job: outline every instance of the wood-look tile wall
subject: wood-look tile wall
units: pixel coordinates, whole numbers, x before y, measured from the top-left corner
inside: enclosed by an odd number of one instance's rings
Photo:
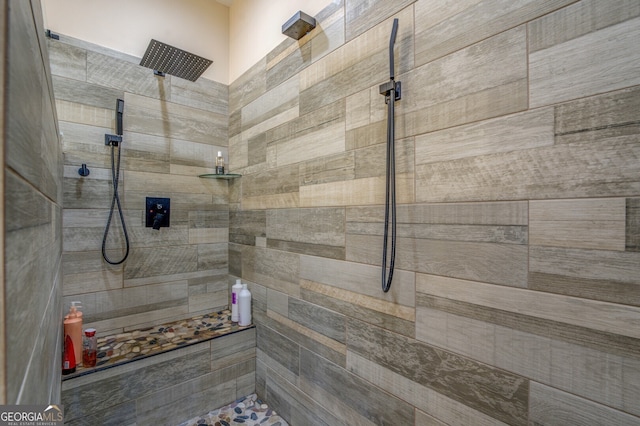
[[[2,36],[0,49],[2,116],[2,131],[1,142],[3,207],[0,216],[2,220],[2,249],[3,269],[0,287],[0,309],[2,333],[0,333],[0,404],[37,404],[60,403],[62,312],[62,153],[56,120],[55,105],[42,19],[40,1],[2,2],[0,6]]]
[[[257,326],[257,391],[292,424],[513,425],[640,424],[640,70],[640,7],[637,1],[601,2],[594,0],[521,1],[477,0],[470,2],[347,0],[332,3],[317,16],[319,27],[298,42],[286,40],[229,87],[229,146],[232,167],[244,176],[230,185],[230,273],[251,282]],[[393,17],[400,19],[396,46],[396,79],[402,82],[402,99],[396,105],[398,220],[397,268],[390,293],[380,291],[386,107],[377,87],[388,79],[388,42]]]
[[[60,34],[60,41],[48,40],[59,123],[63,135],[64,165],[63,259],[65,308],[73,299],[83,302],[85,322],[105,333],[178,319],[228,306],[228,264],[229,218],[227,181],[198,178],[199,174],[212,173],[218,150],[228,159],[228,86],[203,79],[193,82],[170,76],[156,77],[151,70],[138,65],[140,60]],[[115,105],[118,98],[124,99],[124,130],[119,188],[131,247],[130,255],[123,265],[111,266],[101,259],[101,245],[111,203],[112,185],[110,148],[104,144],[104,134],[115,134]],[[171,227],[156,230],[145,227],[145,197],[165,197],[171,200]],[[107,245],[110,259],[120,259],[123,252],[124,241],[117,211],[114,215]],[[85,162],[92,174],[81,178],[76,170]]]
[[[174,425],[227,404],[255,392],[256,334],[254,327],[208,341],[170,351],[129,363],[121,364],[109,369],[62,381],[62,402],[65,408],[65,425],[97,425],[106,424],[129,425]]]

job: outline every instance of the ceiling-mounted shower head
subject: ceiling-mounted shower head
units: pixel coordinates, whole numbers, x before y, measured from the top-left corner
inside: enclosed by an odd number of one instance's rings
[[[165,73],[178,77],[192,81],[196,81],[207,68],[212,64],[211,60],[199,56],[158,41],[152,38],[140,63],[140,65]]]
[[[282,33],[297,40],[298,40],[308,33],[310,31],[315,28],[316,24],[316,19],[301,11],[298,11],[295,15],[288,20],[282,27]]]

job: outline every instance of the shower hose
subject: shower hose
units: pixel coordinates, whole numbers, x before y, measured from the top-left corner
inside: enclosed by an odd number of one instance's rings
[[[113,143],[111,146],[111,165],[113,189],[113,196],[111,202],[110,210],[102,242],[102,254],[105,261],[110,264],[115,265],[123,263],[128,257],[130,249],[130,242],[126,227],[121,204],[119,197],[118,190],[120,167],[121,151],[121,147],[118,146],[117,167],[115,163],[115,151],[116,147]],[[106,243],[116,204],[117,207],[125,239],[125,244],[126,248],[125,253],[122,259],[116,261],[109,259],[106,250]]]
[[[380,86],[380,93],[384,94],[386,103],[388,107],[387,122],[387,141],[386,174],[385,206],[383,242],[382,272],[382,289],[384,293],[388,292],[391,286],[394,270],[396,251],[396,196],[395,173],[395,114],[394,107],[395,101],[400,99],[400,82],[395,82],[394,61],[394,47],[398,26],[398,18],[394,19],[389,45],[390,82]],[[391,241],[390,254],[388,249],[389,239],[389,227],[391,221]],[[387,272],[387,259],[389,256],[389,266]]]
[[[384,229],[382,268],[382,288],[383,292],[388,292],[393,278],[396,250],[396,201],[395,178],[395,135],[394,116],[395,88],[392,94],[386,97],[388,106],[387,131],[386,181],[385,202]],[[390,221],[391,223],[391,244],[390,255],[388,251],[389,229]],[[389,256],[389,267],[387,276],[387,259]]]

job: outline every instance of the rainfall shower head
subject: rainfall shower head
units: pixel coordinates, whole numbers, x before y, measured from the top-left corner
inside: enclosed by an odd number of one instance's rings
[[[165,73],[178,77],[192,81],[196,81],[201,75],[212,63],[212,61],[161,42],[152,39],[140,63],[140,65]]]

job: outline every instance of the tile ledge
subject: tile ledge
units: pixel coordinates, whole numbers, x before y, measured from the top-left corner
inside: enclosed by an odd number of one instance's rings
[[[107,336],[98,337],[98,364],[94,367],[77,367],[76,372],[66,375],[62,375],[62,382],[155,356],[161,354],[191,346],[214,339],[250,329],[255,328],[254,324],[242,328],[236,323],[231,323],[231,315],[229,309],[178,321]]]

